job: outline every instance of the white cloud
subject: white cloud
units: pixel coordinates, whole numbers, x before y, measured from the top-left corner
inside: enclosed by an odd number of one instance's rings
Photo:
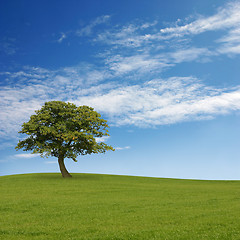
[[[104,137],[99,138],[101,137],[96,137],[96,142],[98,143],[105,142],[111,137],[109,136],[102,136]]]
[[[125,150],[130,149],[130,146],[127,146],[123,147],[115,147],[115,150]]]
[[[205,118],[214,117],[219,114],[226,114],[240,109],[240,92],[239,87],[232,89],[218,89],[207,86],[202,83],[197,78],[191,77],[172,77],[168,79],[157,79],[140,83],[122,82],[122,83],[111,81],[107,83],[101,83],[102,76],[99,81],[88,83],[83,79],[89,79],[90,72],[97,73],[89,67],[77,68],[72,67],[58,70],[53,72],[42,69],[30,69],[16,73],[8,73],[7,77],[16,84],[15,85],[2,88],[0,92],[1,104],[2,113],[0,117],[0,133],[2,136],[16,138],[18,130],[23,122],[28,120],[30,115],[34,113],[34,110],[40,109],[45,101],[56,100],[70,101],[78,105],[90,105],[107,117],[111,124],[119,126],[123,125],[150,126],[174,123]],[[152,60],[146,56],[138,56],[131,59],[136,62],[131,66],[131,61],[121,58],[109,63],[109,66],[121,65],[124,61],[129,62],[130,67],[135,71],[140,70],[139,80],[153,69],[157,69],[157,59]],[[189,61],[201,54],[208,54],[208,51],[204,49],[191,49],[184,58],[180,53],[181,61]],[[123,67],[116,70],[114,74],[106,74],[108,69],[98,70],[100,75],[105,74],[109,76],[109,80],[114,80],[114,76],[121,73],[126,73],[131,70]],[[17,84],[19,80],[21,84],[23,78],[30,83],[26,85]],[[173,55],[169,54],[171,57],[179,60],[178,54]],[[79,81],[75,81],[77,75],[84,75],[80,77]],[[43,80],[38,79],[38,75],[44,75]],[[107,141],[107,138],[102,138],[101,140]],[[144,73],[144,65],[146,65],[146,70]],[[195,52],[195,54],[189,54],[189,52]],[[115,70],[112,67],[110,71]]]
[[[240,109],[240,87],[231,90],[221,90],[205,86],[196,79],[191,77],[185,78],[174,77],[166,80],[159,79],[152,81],[150,81],[142,85],[135,85],[116,88],[106,93],[81,97],[76,102],[93,106],[97,110],[109,116],[111,123],[118,126],[124,125],[149,126],[169,124],[185,121],[214,117],[219,114],[225,114]]]
[[[33,154],[29,153],[31,154],[25,153],[27,154],[15,154],[14,157],[19,158],[27,158],[28,159],[29,158],[33,158],[38,157],[41,155],[39,154]]]
[[[218,49],[219,53],[224,54],[228,54],[233,55],[240,54],[240,43],[238,44],[228,44],[224,45]]]
[[[57,41],[60,43],[67,37],[65,33],[61,33],[61,35],[59,39]]]
[[[115,29],[110,30],[106,30],[98,34],[94,41],[98,41],[106,43],[112,45],[126,47],[132,47],[134,48],[142,46],[143,44],[148,42],[148,40],[151,40],[152,36],[151,34],[143,33],[141,32],[147,30],[151,31],[152,27],[154,27],[159,22],[155,21],[154,22],[136,23],[127,24],[126,26],[118,27],[113,28]]]
[[[8,86],[2,87],[0,91],[0,98],[1,100],[0,105],[1,109],[0,122],[0,135],[7,137],[16,137],[22,123],[28,120],[30,115],[34,113],[35,110],[40,109],[44,102],[52,100],[74,101],[76,99],[80,96],[98,92],[102,89],[111,89],[114,84],[112,82],[100,84],[99,83],[112,75],[105,70],[98,69],[90,65],[83,64],[78,66],[59,69],[58,70],[50,71],[46,69],[38,68],[31,68],[29,67],[13,73],[7,72],[5,74],[6,81],[8,81]],[[2,73],[2,77],[4,77],[4,73]]]
[[[204,59],[204,57],[208,57],[209,56],[214,55],[214,54],[210,52],[207,48],[198,48],[195,47],[191,48],[178,50],[174,52],[171,52],[167,55],[169,55],[169,62],[179,63],[184,62],[190,62],[195,60]]]
[[[154,70],[158,72],[167,67],[171,65],[167,61],[167,59],[161,56],[155,56],[155,57],[148,54],[138,54],[133,56],[125,57],[119,56],[119,55],[111,57],[112,58],[107,59],[106,63],[107,63],[110,70],[114,72],[114,75],[119,75],[127,73],[134,71],[138,74],[140,73],[141,74],[145,72],[150,72]]]
[[[236,2],[232,2],[227,4],[226,6],[219,8],[217,13],[216,14],[209,17],[205,17],[201,16],[196,20],[190,23],[185,25],[161,29],[160,32],[163,34],[168,34],[169,37],[173,37],[186,35],[193,34],[199,34],[208,31],[213,31],[222,29],[226,29],[234,27],[240,23],[240,14],[239,16],[240,8],[240,4],[237,0]]]
[[[147,75],[151,74],[151,75],[159,73],[180,63],[184,62],[201,61],[203,62],[210,59],[208,58],[217,54],[213,53],[206,48],[198,48],[194,47],[192,48],[186,48],[173,51],[166,52],[158,54],[146,53],[137,54],[129,56],[124,57],[120,55],[111,56],[105,59],[106,64],[111,72],[113,76],[117,76],[134,72],[134,76],[135,75],[141,76],[146,73]]]
[[[230,31],[229,31],[227,35],[219,39],[218,42],[231,43],[240,43],[240,24],[239,22],[239,26],[236,28]]]
[[[164,45],[165,45],[164,41],[173,38],[176,40],[185,36],[186,35],[196,35],[208,31],[214,31],[224,29],[230,29],[239,25],[240,18],[238,12],[239,14],[240,4],[237,2],[227,4],[225,7],[218,9],[217,13],[209,17],[198,16],[196,20],[181,26],[177,25],[174,27],[163,28],[156,31],[158,22],[156,20],[152,23],[133,23],[120,27],[116,27],[110,30],[106,30],[99,34],[95,40],[98,41],[104,42],[111,45],[127,47],[144,47],[148,46],[157,41]],[[181,22],[178,18],[177,22]],[[156,45],[153,46],[155,49]]]
[[[80,105],[86,104],[95,107],[97,111],[104,113],[111,123],[119,126],[129,124],[140,126],[152,126],[213,117],[219,114],[226,114],[233,111],[239,110],[239,87],[226,89],[217,89],[203,84],[195,77],[173,77],[166,79],[160,79],[160,73],[181,63],[194,61],[203,63],[221,54],[240,54],[240,2],[228,3],[224,8],[219,8],[215,14],[209,17],[199,17],[194,21],[184,25],[157,30],[158,21],[150,22],[132,23],[125,26],[116,26],[99,34],[95,41],[99,40],[111,45],[110,50],[101,54],[101,67],[92,64],[82,63],[76,66],[50,70],[37,67],[25,67],[15,72],[0,73],[8,85],[0,90],[1,101],[0,105],[2,112],[0,118],[0,135],[15,138],[22,123],[28,120],[29,116],[42,106],[45,101],[56,100],[70,101]],[[216,31],[221,29],[221,36],[211,42],[196,46],[190,42],[191,36],[210,31]],[[111,18],[108,14],[97,18],[78,32],[79,36],[92,36],[97,25],[105,23]],[[66,38],[66,34],[62,33],[59,42]]]
[[[116,76],[124,74],[128,74],[132,72],[135,74],[131,76],[132,80],[134,76],[138,76],[140,78],[144,77],[148,79],[147,76],[158,76],[162,72],[174,67],[176,65],[185,62],[191,62],[195,61],[204,63],[210,61],[211,56],[216,56],[216,53],[210,51],[206,48],[198,48],[195,47],[191,48],[187,48],[179,49],[175,51],[171,51],[158,54],[151,54],[147,53],[134,55],[129,57],[125,57],[115,56],[108,62],[109,66],[109,69],[113,70]]]
[[[98,37],[92,36],[96,41],[100,41],[113,46],[110,50],[101,55],[105,60],[106,66],[105,70],[101,69],[96,69],[92,71],[85,69],[85,72],[72,73],[82,80],[87,78],[87,83],[105,80],[111,78],[132,72],[135,72],[135,75],[140,75],[145,72],[149,72],[153,71],[157,73],[174,66],[179,63],[186,62],[197,61],[202,63],[211,61],[211,58],[223,54],[227,54],[231,55],[240,53],[239,47],[240,45],[239,40],[240,18],[239,14],[240,10],[240,2],[237,1],[228,3],[217,9],[216,13],[209,16],[203,16],[197,15],[195,19],[186,24],[178,25],[184,21],[178,20],[174,27],[163,28],[159,28],[158,21],[149,22],[137,21],[131,23],[124,26],[119,25],[113,26],[109,29],[101,29],[101,33],[92,30],[98,25],[110,21],[110,16],[106,15],[100,16],[78,31],[77,32],[78,36],[89,36],[94,33]],[[192,36],[211,31],[217,31],[221,30],[223,36],[218,39],[211,39],[207,46],[194,46],[191,41]],[[132,51],[124,50],[121,48],[128,48]],[[59,41],[63,41],[60,37]],[[62,37],[65,37],[63,32]],[[85,75],[83,78],[81,74]]]
[[[240,54],[240,24],[239,22],[239,26],[234,29],[230,31],[223,37],[217,40],[217,42],[219,42],[223,44],[219,47],[218,52],[221,54]]]
[[[101,16],[97,18],[88,25],[77,31],[76,32],[77,35],[80,36],[87,36],[91,35],[93,30],[96,26],[107,22],[110,18],[110,16],[108,15],[105,15]]]
[[[223,30],[225,31],[224,36],[219,38],[214,42],[223,43],[215,48],[215,55],[220,54],[240,54],[240,13],[239,15],[240,9],[240,1],[233,1],[235,2],[230,2],[223,7],[219,8],[216,14],[209,17],[198,17],[198,19],[189,23],[185,25],[166,28],[161,29],[159,34],[155,34],[150,38],[162,40],[161,39],[181,38],[180,39],[186,36],[197,35],[206,32],[211,31],[215,31]]]
[[[158,22],[156,20],[152,22],[148,22],[144,23],[141,25],[140,26],[141,29],[147,29],[147,28],[155,26]]]
[[[206,32],[211,32],[222,31],[223,36],[218,39],[214,39],[212,43],[223,43],[219,45],[216,45],[211,51],[211,56],[215,56],[221,54],[239,54],[240,13],[240,1],[233,1],[235,2],[230,2],[219,8],[216,13],[210,16],[205,16],[197,15],[195,19],[188,23],[179,25],[182,21],[178,19],[177,24],[173,27],[162,28],[156,31],[158,23],[157,21],[150,23],[133,23],[122,26],[118,26],[99,33],[95,41],[100,41],[114,46],[113,50],[115,50],[117,54],[124,55],[122,48],[129,48],[134,49],[139,52],[140,51],[145,53],[151,51],[151,55],[156,55],[163,50],[168,52],[170,47],[179,50],[179,54],[184,49],[205,49],[205,53],[206,55],[208,47],[203,47],[189,46],[189,44],[192,40],[192,37]],[[137,53],[133,54],[137,56]],[[189,55],[189,60],[190,59],[190,52]],[[210,47],[211,43],[209,43]]]

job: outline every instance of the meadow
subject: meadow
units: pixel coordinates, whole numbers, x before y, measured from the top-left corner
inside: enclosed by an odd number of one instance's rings
[[[163,240],[177,239],[190,240],[240,239],[240,181],[208,181],[153,178],[88,174],[74,174],[72,179],[63,179],[60,174],[48,173],[50,174],[35,174],[0,176],[0,239],[9,240],[40,240],[67,239],[97,240],[101,239],[108,240],[113,239],[120,240],[124,239],[147,240],[156,239]]]

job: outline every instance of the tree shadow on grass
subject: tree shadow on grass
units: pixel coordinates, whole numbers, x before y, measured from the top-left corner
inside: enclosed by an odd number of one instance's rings
[[[62,173],[38,173],[36,174],[28,174],[31,175],[34,179],[43,180],[45,179],[50,180],[62,180],[67,181],[84,180],[97,180],[102,178],[101,174],[95,174],[77,173],[71,173],[72,177],[73,178],[63,178],[61,174]]]

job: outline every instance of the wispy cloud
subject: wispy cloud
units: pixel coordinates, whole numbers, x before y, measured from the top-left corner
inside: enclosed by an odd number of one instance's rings
[[[76,34],[79,36],[88,36],[92,34],[93,30],[96,26],[107,22],[108,20],[109,22],[110,16],[108,15],[104,15],[102,16],[101,16],[92,21],[92,22],[79,30],[76,31]]]
[[[153,54],[148,52],[134,54],[130,56],[125,56],[117,55],[106,58],[105,62],[111,72],[113,76],[117,76],[125,74],[129,74],[131,72],[135,72],[135,75],[141,75],[145,73],[148,75],[159,74],[159,73],[180,63],[185,62],[201,61],[203,62],[209,60],[210,57],[215,55],[217,55],[206,48],[199,48],[193,47],[191,48],[185,48],[167,52]]]
[[[109,57],[110,58],[106,59],[106,63],[108,66],[110,71],[112,71],[115,76],[121,75],[124,74],[135,71],[137,75],[138,74],[142,74],[146,72],[150,72],[154,70],[160,72],[158,71],[162,71],[165,68],[171,66],[171,63],[167,61],[167,59],[162,55],[151,56],[150,54],[146,53],[142,54],[138,54],[126,57],[118,55]]]
[[[104,137],[99,138],[101,137],[97,137],[96,139],[97,143],[105,142],[111,137],[107,136],[102,136]]]
[[[40,109],[44,102],[52,100],[74,101],[76,99],[80,96],[96,93],[100,91],[110,89],[116,84],[110,82],[99,84],[100,83],[107,78],[110,73],[107,73],[105,69],[99,69],[90,65],[83,64],[78,66],[58,69],[59,70],[49,70],[41,68],[37,68],[27,67],[16,72],[10,73],[11,72],[2,73],[2,76],[8,84],[7,86],[3,86],[0,91],[0,96],[1,100],[0,105],[1,109],[0,122],[1,125],[0,130],[0,135],[7,137],[11,136],[15,137],[20,128],[21,124],[28,119],[31,114],[33,114],[35,109]]]
[[[233,55],[240,54],[240,44],[225,44],[220,48],[219,48],[218,52],[222,54],[226,54]]]
[[[212,43],[224,43],[215,46],[214,55],[221,54],[239,54],[239,42],[240,16],[239,14],[240,10],[240,2],[237,1],[226,3],[223,7],[218,8],[215,14],[208,16],[197,15],[194,20],[189,21],[186,23],[181,25],[179,24],[185,21],[178,20],[174,27],[159,28],[159,24],[156,20],[154,23],[135,23],[127,24],[126,26],[116,27],[104,31],[98,34],[95,40],[115,47],[115,49],[122,48],[129,48],[145,52],[151,50],[151,54],[164,51],[170,47],[176,48],[180,46],[186,48],[200,48],[196,46],[189,47],[189,42],[191,42],[192,37],[203,33],[221,31],[223,36],[218,39],[212,39]]]
[[[130,146],[127,146],[123,147],[115,147],[115,150],[126,150],[132,148]]]
[[[134,23],[128,24],[124,26],[118,26],[111,29],[106,30],[98,34],[94,41],[98,42],[99,41],[110,45],[122,47],[138,48],[143,46],[144,45],[152,42],[155,30],[155,26],[159,23],[156,20],[152,22],[136,23]]]
[[[191,62],[196,60],[199,61],[205,60],[209,57],[215,54],[206,48],[198,48],[194,47],[192,48],[181,49],[174,52],[170,52],[167,54],[166,55],[167,60],[168,58],[169,63],[175,63],[173,64],[184,62]]]
[[[131,24],[118,29],[111,31],[106,31],[102,33],[99,33],[98,38],[97,36],[96,41],[100,41],[104,42],[108,44],[115,45],[120,45],[130,47],[138,47],[147,39],[146,35],[145,37],[138,34],[137,33],[138,28],[139,30],[139,26],[138,26]]]
[[[222,29],[230,29],[239,25],[240,19],[240,14],[239,16],[240,9],[240,5],[239,1],[234,1],[236,2],[231,2],[225,5],[225,6],[218,9],[217,13],[209,17],[200,16],[196,20],[189,23],[185,25],[167,28],[162,28],[159,33],[165,34],[169,37],[177,37],[185,35],[194,34],[199,34],[208,31],[214,31]]]
[[[223,43],[222,44],[218,50],[219,53],[222,54],[232,54],[230,55],[240,54],[240,23],[239,26],[232,30],[227,34],[223,37],[217,40],[217,42]]]
[[[125,125],[148,126],[171,124],[183,121],[211,118],[219,114],[225,114],[240,109],[240,87],[233,89],[226,89],[224,90],[212,88],[204,85],[195,78],[191,77],[180,78],[178,77],[173,77],[166,80],[158,79],[144,83],[143,85],[136,85],[121,87],[102,94],[92,95],[84,97],[80,97],[76,102],[77,103],[89,104],[109,116],[109,118],[113,124],[118,126]]]
[[[239,43],[240,41],[240,25],[239,28],[236,28],[230,31],[229,31],[227,35],[219,39],[218,42],[229,43]]]
[[[61,35],[57,41],[60,43],[65,39],[67,38],[67,35],[65,33],[61,33]]]
[[[167,28],[159,28],[157,21],[126,24],[125,26],[115,26],[100,33],[93,31],[97,25],[105,23],[111,19],[109,15],[99,17],[78,31],[78,36],[91,36],[97,45],[99,41],[106,44],[107,51],[99,52],[101,64],[97,65],[86,63],[82,63],[76,66],[61,68],[52,70],[36,67],[24,67],[18,71],[1,73],[1,77],[5,79],[6,85],[0,91],[2,113],[0,117],[0,135],[7,137],[15,137],[22,123],[27,120],[34,110],[39,109],[45,101],[56,100],[69,101],[81,105],[85,104],[92,106],[106,117],[112,125],[120,126],[125,125],[133,125],[141,127],[176,123],[178,122],[212,118],[220,114],[227,114],[240,109],[240,86],[231,87],[223,89],[206,85],[199,78],[190,76],[186,77],[173,76],[168,78],[161,78],[160,74],[184,62],[190,63],[194,61],[203,64],[222,54],[240,54],[240,14],[240,3],[236,1],[218,9],[212,16],[200,16],[185,24]],[[191,37],[205,32],[221,30],[217,38],[211,38],[211,42],[200,45],[191,41]],[[58,41],[63,41],[66,36],[63,32]]]
[[[160,29],[160,33],[150,36],[154,39],[161,39],[182,38],[186,36],[198,35],[206,32],[215,31],[215,32],[221,30],[225,31],[224,36],[216,40],[217,43],[224,43],[215,48],[216,54],[240,54],[240,43],[239,39],[240,33],[240,1],[228,2],[224,7],[220,7],[217,12],[217,13],[209,17],[200,16],[196,20],[184,25],[178,25],[174,27]]]
[[[22,123],[27,120],[34,110],[39,109],[45,101],[54,100],[60,100],[73,102],[79,105],[90,105],[107,117],[111,124],[119,126],[123,125],[150,126],[175,123],[185,121],[216,117],[219,114],[226,114],[240,109],[240,87],[219,89],[204,85],[201,81],[194,77],[173,77],[166,79],[155,79],[138,83],[129,81],[118,83],[116,74],[107,74],[109,82],[101,82],[102,76],[97,82],[91,81],[89,74],[96,69],[76,67],[77,68],[67,68],[56,71],[49,71],[45,69],[31,68],[25,69],[25,72],[7,73],[7,77],[10,83],[15,82],[12,86],[3,87],[0,92],[1,104],[2,113],[0,117],[1,135],[8,137],[10,136],[15,137]],[[100,75],[106,74],[107,69],[98,70]],[[88,71],[82,76],[81,73],[77,82],[76,76],[83,71]],[[38,79],[38,76],[42,76],[42,80]],[[24,81],[24,85],[20,84]]]
[[[15,154],[14,157],[19,158],[28,158],[26,159],[30,158],[33,158],[41,156],[38,154],[31,154],[25,153],[27,154]]]

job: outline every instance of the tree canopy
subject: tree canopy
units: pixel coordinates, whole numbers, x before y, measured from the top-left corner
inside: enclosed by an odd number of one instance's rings
[[[58,158],[60,169],[63,177],[71,177],[71,176],[66,169],[64,163],[64,158],[70,158],[75,161],[78,155],[83,155],[95,153],[103,153],[109,150],[115,150],[111,147],[103,142],[98,143],[97,139],[105,136],[109,136],[107,121],[101,118],[101,115],[88,106],[81,106],[77,107],[75,104],[62,102],[63,101],[51,101],[45,103],[40,110],[35,111],[36,114],[33,114],[30,118],[30,120],[22,125],[22,130],[18,132],[30,136],[16,144],[16,149],[22,149],[25,151],[32,151],[32,153],[38,153],[43,157],[53,156]]]

